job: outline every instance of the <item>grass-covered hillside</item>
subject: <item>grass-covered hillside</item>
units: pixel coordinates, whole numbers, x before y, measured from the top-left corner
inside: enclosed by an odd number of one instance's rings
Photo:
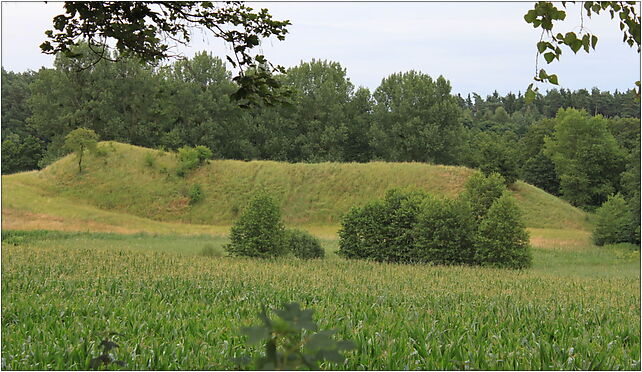
[[[338,226],[342,215],[352,207],[382,196],[391,187],[420,188],[439,195],[454,197],[461,191],[466,180],[474,171],[468,168],[417,163],[321,163],[315,164],[256,161],[214,160],[182,177],[176,176],[177,158],[171,153],[112,142],[104,142],[100,145],[105,155],[87,157],[82,174],[78,174],[77,162],[71,154],[41,171],[21,173],[2,177],[3,222],[6,228],[57,228],[51,224],[58,218],[62,229],[69,229],[75,222],[97,225],[91,230],[124,232],[141,231],[160,232],[185,231],[177,225],[190,224],[187,233],[215,233],[220,231],[212,227],[229,225],[235,220],[252,194],[264,189],[280,202],[286,224],[312,226]],[[587,214],[531,185],[517,182],[512,191],[524,213],[527,227],[583,230],[588,229]],[[190,204],[190,191],[198,184],[202,191],[202,200]],[[38,225],[39,216],[47,221],[47,226]],[[101,225],[117,226],[102,229]]]

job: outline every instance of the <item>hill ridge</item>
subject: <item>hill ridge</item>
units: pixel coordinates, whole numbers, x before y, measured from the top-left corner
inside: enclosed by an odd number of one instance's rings
[[[381,196],[391,187],[421,188],[437,195],[454,197],[461,191],[466,180],[475,171],[465,167],[410,162],[402,163],[380,162],[358,163],[288,163],[269,160],[215,160],[191,172],[184,178],[175,175],[177,160],[172,153],[109,141],[99,143],[105,155],[87,157],[84,173],[78,175],[77,166],[70,154],[40,171],[3,176],[3,185],[18,182],[49,198],[62,198],[88,205],[107,211],[115,211],[158,221],[207,225],[229,225],[236,219],[252,193],[262,189],[270,193],[281,204],[285,223],[291,225],[338,225],[342,215],[352,207]],[[524,213],[526,225],[533,228],[560,228],[586,230],[589,226],[586,213],[557,198],[531,185],[519,181],[510,188]],[[197,183],[203,192],[203,200],[190,205],[189,191]]]

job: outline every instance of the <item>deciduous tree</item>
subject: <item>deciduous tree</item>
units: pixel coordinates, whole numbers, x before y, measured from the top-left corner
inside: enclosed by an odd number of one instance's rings
[[[620,174],[624,169],[625,155],[607,128],[607,120],[600,116],[590,117],[586,112],[573,109],[562,109],[557,113],[555,128],[552,136],[545,139],[545,147],[544,154],[551,158],[555,165],[556,171],[560,178],[561,195],[573,205],[588,208],[599,206],[606,200],[608,196],[617,190]]]
[[[82,163],[85,152],[95,152],[97,147],[98,135],[92,130],[84,128],[79,128],[70,132],[65,138],[65,147],[74,152],[78,160],[79,173],[82,173]]]

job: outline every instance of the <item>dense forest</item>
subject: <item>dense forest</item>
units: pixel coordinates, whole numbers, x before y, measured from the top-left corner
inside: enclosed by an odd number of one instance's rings
[[[449,81],[441,76],[436,78],[414,70],[384,77],[374,92],[351,84],[345,68],[336,62],[314,60],[301,63],[278,77],[292,92],[287,104],[242,109],[229,97],[236,89],[224,61],[203,51],[190,59],[180,60],[165,66],[142,64],[133,59],[121,58],[119,62],[74,60],[58,55],[53,69],[16,73],[2,70],[2,174],[41,168],[68,152],[63,146],[65,134],[81,126],[94,130],[102,140],[113,140],[147,147],[174,150],[184,146],[204,145],[212,150],[215,158],[248,160],[263,159],[293,162],[323,162],[410,161],[469,166],[487,172],[500,172],[510,184],[520,178],[589,211],[600,205],[612,194],[620,193],[639,208],[640,170],[640,106],[634,90],[623,92],[603,92],[598,89],[570,91],[551,89],[527,105],[522,94],[452,95]]]

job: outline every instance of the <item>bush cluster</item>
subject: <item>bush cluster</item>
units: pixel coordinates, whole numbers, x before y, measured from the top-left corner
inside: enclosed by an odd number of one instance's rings
[[[387,192],[383,200],[375,200],[360,208],[353,207],[344,218],[341,230],[339,231],[340,247],[339,253],[345,258],[372,259],[377,261],[398,262],[414,262],[414,241],[415,235],[413,231],[423,201],[429,194],[419,191],[404,192],[393,188]]]
[[[207,160],[212,158],[213,152],[208,148],[200,145],[193,148],[188,146],[181,147],[178,151],[177,155],[178,159],[178,165],[176,170],[176,174],[181,177],[183,177],[190,171],[204,164]]]
[[[301,259],[323,258],[325,253],[318,239],[305,231],[285,229],[281,220],[281,211],[271,197],[265,194],[259,194],[252,199],[232,228],[230,235],[231,243],[225,246],[226,251],[235,256],[240,256],[266,258],[271,258],[290,254]]]
[[[504,179],[495,173],[488,176],[478,173],[469,178],[463,193],[456,199],[441,199],[419,191],[389,190],[383,199],[371,202],[361,207],[355,207],[344,217],[339,235],[339,255],[348,258],[369,259],[382,262],[480,265],[520,269],[531,266],[531,259],[528,235],[522,222],[518,207],[505,189]]]

